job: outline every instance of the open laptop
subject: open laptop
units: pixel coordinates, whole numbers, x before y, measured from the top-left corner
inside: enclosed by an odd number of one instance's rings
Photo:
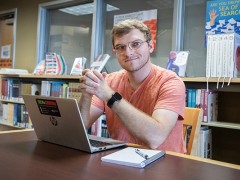
[[[108,149],[124,146],[127,143],[120,141],[109,138],[99,137],[87,134],[80,111],[78,104],[76,99],[71,99],[41,96],[31,95],[23,95],[23,97],[27,110],[29,114],[36,134],[39,140],[57,144],[91,153]]]

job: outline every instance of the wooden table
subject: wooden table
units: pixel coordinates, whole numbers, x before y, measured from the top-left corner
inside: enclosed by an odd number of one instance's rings
[[[72,180],[76,179],[81,180],[85,179],[92,180],[96,179],[101,180],[115,179],[127,180],[125,179],[134,180],[161,180],[159,179],[166,180],[196,180],[200,179],[207,180],[238,180],[240,177],[240,166],[203,159],[175,153],[167,152],[167,154],[162,158],[142,169],[124,166],[103,162],[101,161],[101,157],[120,149],[106,151],[98,153],[90,154],[80,151],[44,142],[38,141],[34,131],[21,131],[23,130],[12,133],[8,133],[4,132],[0,134],[0,179],[4,180],[8,179],[12,180],[16,179],[19,180],[38,179],[45,180],[49,179],[53,180],[57,179],[58,180],[65,179]]]

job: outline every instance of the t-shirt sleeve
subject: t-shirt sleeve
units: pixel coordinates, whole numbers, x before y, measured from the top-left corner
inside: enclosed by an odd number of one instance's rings
[[[185,98],[186,95],[185,90],[185,86],[182,80],[178,77],[173,76],[168,78],[167,78],[160,88],[158,99],[154,109],[167,109],[175,112],[179,114],[179,115],[178,119],[181,120],[184,118]]]

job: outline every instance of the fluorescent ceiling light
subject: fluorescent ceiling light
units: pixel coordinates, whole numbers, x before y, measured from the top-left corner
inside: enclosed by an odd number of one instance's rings
[[[87,3],[89,4],[80,5],[66,8],[60,9],[59,10],[63,12],[71,14],[77,16],[81,15],[92,14],[93,12],[93,7],[94,9],[93,3]],[[119,8],[117,8],[111,5],[107,4],[107,11],[110,11],[119,10]]]

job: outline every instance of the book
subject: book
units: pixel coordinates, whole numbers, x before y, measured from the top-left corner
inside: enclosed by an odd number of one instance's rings
[[[75,58],[70,74],[71,75],[82,75],[82,72],[85,67],[85,66],[87,59],[84,57],[78,57],[80,58]]]
[[[31,95],[40,95],[41,93],[41,85],[39,84],[31,84]]]
[[[0,68],[0,74],[29,74],[28,70],[24,69],[20,69],[8,68]]]
[[[166,69],[174,71],[178,76],[185,77],[186,70],[187,64],[189,53],[189,51],[170,51],[168,60],[167,64]]]
[[[204,102],[202,107],[203,111],[203,122],[206,122],[217,121],[218,111],[218,92],[210,89],[204,89],[203,96],[202,98],[204,98],[203,102]]]
[[[67,66],[65,62],[65,60],[63,56],[59,55],[56,53],[47,53],[46,56],[45,65],[44,74],[49,75],[62,75],[67,73]]]
[[[96,71],[101,72],[106,64],[110,57],[110,55],[108,54],[101,54],[99,55],[98,55],[92,64],[91,63],[90,69],[94,70],[98,70]]]
[[[78,82],[69,82],[68,85],[66,92],[66,98],[74,98],[78,101],[80,100],[81,96],[82,92],[81,94],[80,83]]]
[[[204,158],[208,158],[211,159],[212,157],[212,130],[210,129],[206,126],[202,126],[199,133],[200,133],[199,135],[197,152],[197,156]]]
[[[128,148],[123,149],[108,155],[103,157],[101,157],[101,160],[105,162],[113,163],[121,165],[130,166],[134,167],[143,168],[149,164],[164,156],[166,152],[159,150],[140,149],[139,149],[131,147],[126,147]]]
[[[45,60],[41,60],[36,66],[33,72],[33,74],[40,75],[44,74],[45,72],[45,65],[46,61]]]
[[[12,87],[11,85],[12,91],[11,90],[12,94],[9,96],[11,96],[11,100],[18,101],[21,94],[20,95],[21,89],[21,83],[19,79],[13,79],[12,82]]]
[[[66,97],[62,95],[66,94],[63,92],[63,86],[64,88],[66,83],[67,84],[66,82],[58,81],[52,81],[51,84],[50,92],[50,96],[57,97]]]
[[[207,114],[208,112],[207,117],[207,122],[217,121],[218,113],[218,92],[216,91],[211,91],[208,93],[208,97]]]
[[[42,80],[44,81],[41,81],[41,96],[50,96],[51,90],[51,81],[46,80]]]

